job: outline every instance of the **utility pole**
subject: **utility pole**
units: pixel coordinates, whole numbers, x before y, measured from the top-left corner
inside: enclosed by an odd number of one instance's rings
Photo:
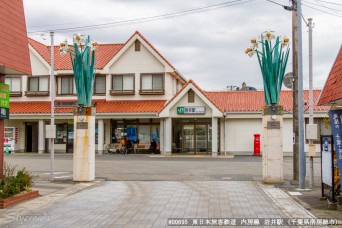
[[[308,18],[309,38],[309,124],[314,124],[313,115],[313,74],[312,55],[312,30],[313,26],[312,23],[312,18]],[[309,167],[310,165],[309,174],[309,186],[311,189],[314,185],[314,179],[313,162],[313,158],[311,155],[309,158]],[[313,141],[311,138],[309,141],[309,145],[313,145]]]
[[[292,57],[293,73],[293,125],[293,138],[294,136],[293,143],[293,180],[299,180],[299,143],[298,138],[299,140],[298,133],[298,57],[298,28],[297,21],[298,23],[297,4],[297,0],[292,0],[292,49],[293,53]]]
[[[299,188],[301,189],[305,189],[306,162],[306,155],[304,149],[304,115],[303,92],[303,76],[302,53],[302,31],[301,4],[301,0],[297,0],[297,7],[298,41],[298,136],[299,144],[298,142],[299,154]]]

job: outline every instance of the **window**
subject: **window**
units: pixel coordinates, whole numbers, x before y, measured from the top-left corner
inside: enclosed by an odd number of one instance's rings
[[[6,77],[5,80],[5,84],[8,84],[10,87],[10,95],[11,97],[18,96],[22,96],[21,87],[21,77]]]
[[[56,124],[56,131],[55,144],[65,144],[67,141],[67,124]]]
[[[139,40],[136,40],[135,43],[135,51],[140,51],[141,44]]]
[[[43,76],[39,77],[28,77],[28,91],[26,91],[26,95],[29,96],[34,96],[49,95],[49,77],[47,76]]]
[[[130,75],[112,75],[112,86],[111,95],[119,95],[134,94],[134,75]]]
[[[188,92],[188,103],[194,103],[195,101],[195,94],[193,90],[191,88]]]
[[[164,75],[162,74],[142,74],[141,77],[141,87],[140,94],[164,94]]]
[[[74,80],[72,76],[64,76],[62,77],[58,77],[57,80],[57,89],[58,87],[57,94],[60,95],[73,95],[76,91],[76,89],[74,87]]]
[[[106,76],[104,75],[96,75],[95,77],[94,90],[94,94],[99,95],[105,95],[106,85]]]

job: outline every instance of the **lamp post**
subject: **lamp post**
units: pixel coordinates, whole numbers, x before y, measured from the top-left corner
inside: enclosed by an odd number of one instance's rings
[[[74,80],[76,87],[76,91],[78,102],[78,106],[74,108],[73,112],[74,114],[74,148],[73,171],[73,181],[93,181],[95,178],[95,119],[96,111],[95,107],[92,107],[92,99],[94,80],[94,76],[95,52],[97,45],[96,41],[91,41],[89,36],[85,40],[83,35],[78,34],[73,37],[73,50],[70,50],[68,45],[67,40],[60,44],[60,54],[65,55],[69,52],[74,74]]]
[[[283,118],[283,108],[279,105],[280,93],[290,50],[288,46],[289,39],[286,37],[275,36],[273,31],[266,31],[259,37],[251,39],[251,46],[244,52],[251,57],[256,53],[263,78],[264,87],[265,105],[263,109],[263,117],[262,121],[263,131],[263,174],[263,181],[266,183],[279,183],[283,182],[283,142],[282,138]],[[275,40],[274,44],[271,40]]]

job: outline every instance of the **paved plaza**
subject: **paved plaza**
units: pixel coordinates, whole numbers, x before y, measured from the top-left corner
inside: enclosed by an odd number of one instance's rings
[[[40,190],[42,197],[0,211],[0,221],[1,227],[166,227],[171,226],[172,221],[181,221],[167,219],[192,219],[187,222],[201,222],[201,227],[212,226],[211,222],[223,225],[225,221],[232,222],[236,219],[236,224],[247,224],[247,219],[253,219],[263,225],[277,226],[282,223],[286,225],[290,218],[296,218],[300,222],[309,221],[316,217],[301,206],[282,190],[272,185],[264,185],[261,181],[261,157],[239,156],[232,158],[168,158],[144,156],[98,156],[96,162],[96,169],[97,181],[89,183],[72,183],[72,155],[56,155],[56,180],[52,182],[48,181],[49,175],[49,157],[33,155],[13,155],[5,157],[6,163],[16,164],[20,167],[25,166],[36,174],[36,188]],[[285,158],[285,166],[284,171],[287,178],[291,178],[292,159]],[[315,168],[318,169],[319,162],[315,161]],[[321,174],[317,172],[316,177]]]

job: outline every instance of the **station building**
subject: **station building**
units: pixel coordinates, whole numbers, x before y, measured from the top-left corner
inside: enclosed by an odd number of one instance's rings
[[[188,80],[178,72],[176,68],[139,32],[135,32],[125,43],[111,44],[99,44],[97,51],[96,71],[94,89],[93,104],[96,108],[96,149],[99,154],[103,153],[107,145],[118,143],[126,134],[133,141],[135,146],[142,145],[148,146],[152,138],[156,140],[161,154],[168,155],[174,153],[209,154],[213,155],[230,153],[244,155],[253,153],[254,134],[262,134],[262,109],[264,105],[264,91],[206,91],[198,86],[193,80]],[[29,47],[32,71],[32,75],[7,75],[4,81],[11,86],[10,119],[5,121],[6,130],[8,137],[12,137],[13,151],[18,152],[34,152],[45,153],[49,151],[49,146],[45,137],[45,125],[50,123],[51,111],[50,80],[54,80],[55,86],[55,120],[56,128],[55,151],[62,153],[73,153],[73,116],[72,109],[77,104],[77,100],[70,57],[60,55],[58,46],[54,46],[55,72],[54,78],[50,78],[50,47],[29,38]],[[292,123],[292,91],[281,92],[280,104],[284,106],[284,122],[283,126],[284,152],[291,154],[293,142]],[[330,126],[325,121],[329,107],[315,106],[314,111],[315,122],[318,123],[318,134],[324,134],[329,131]],[[320,91],[315,89],[314,95],[316,101],[319,97]],[[304,99],[308,99],[308,91],[304,91]],[[319,152],[319,142],[315,142]]]

